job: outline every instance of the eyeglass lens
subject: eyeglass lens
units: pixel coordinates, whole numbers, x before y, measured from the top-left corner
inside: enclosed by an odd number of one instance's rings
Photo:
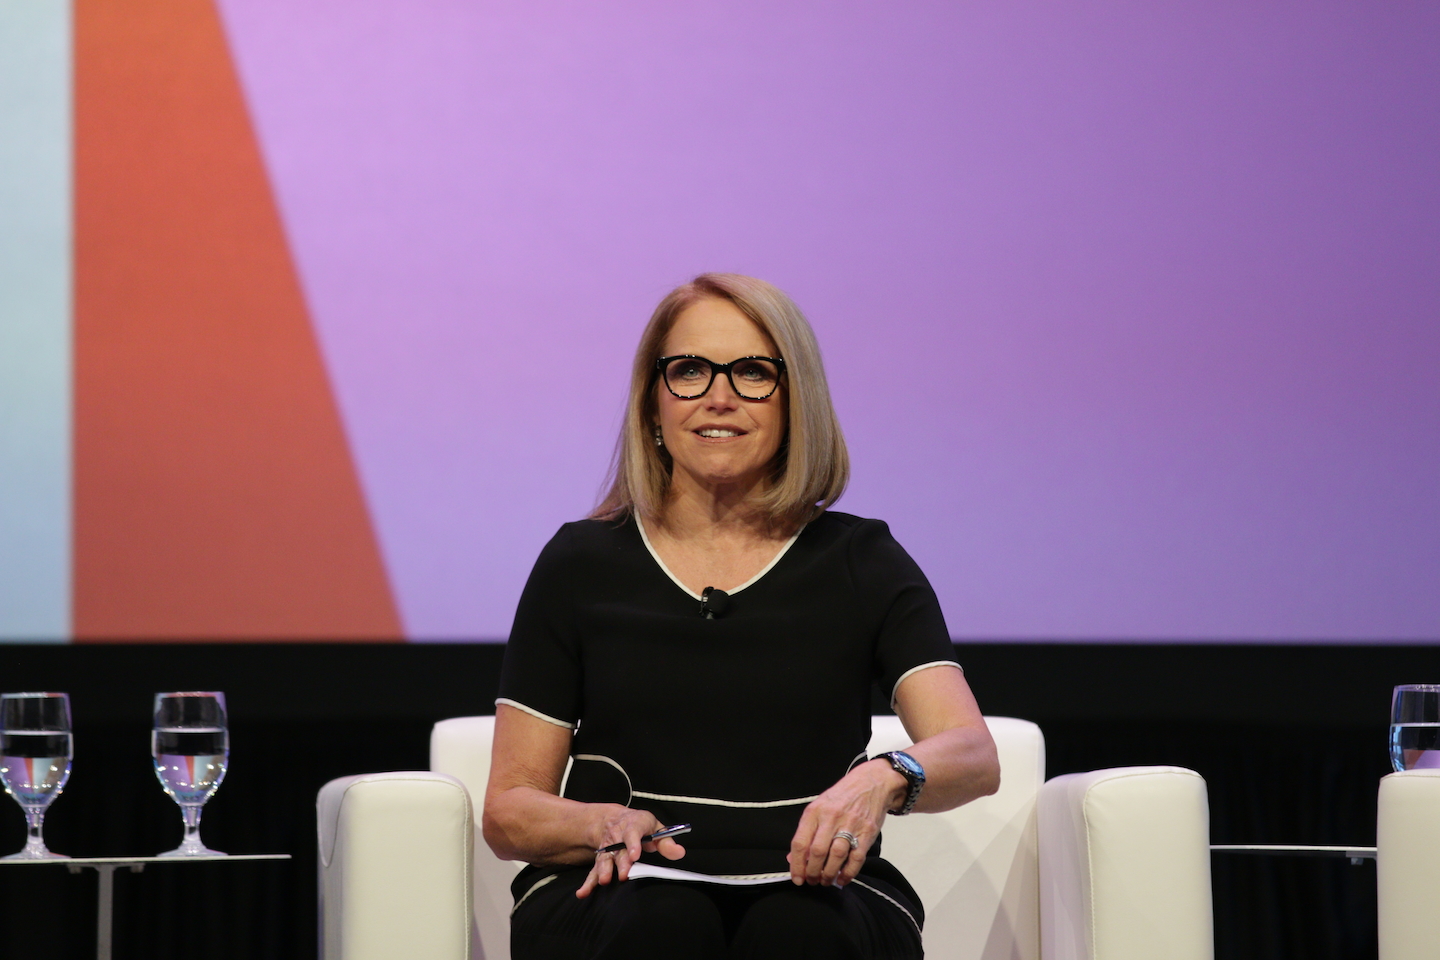
[[[708,391],[716,372],[716,367],[702,358],[675,358],[664,367],[664,375],[668,388],[681,399],[694,399]],[[731,364],[728,372],[731,385],[737,395],[747,399],[764,399],[773,393],[778,383],[779,371],[775,363],[761,359],[744,359]]]

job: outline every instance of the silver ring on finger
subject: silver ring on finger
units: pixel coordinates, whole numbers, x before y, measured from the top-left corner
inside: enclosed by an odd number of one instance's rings
[[[859,839],[851,832],[842,830],[837,833],[834,839],[845,840],[849,845],[851,851],[857,850],[859,846]]]

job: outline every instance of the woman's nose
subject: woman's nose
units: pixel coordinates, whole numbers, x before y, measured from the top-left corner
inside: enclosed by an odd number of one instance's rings
[[[723,374],[717,374],[710,389],[705,396],[707,408],[726,410],[738,406],[740,399],[730,382],[729,377]]]

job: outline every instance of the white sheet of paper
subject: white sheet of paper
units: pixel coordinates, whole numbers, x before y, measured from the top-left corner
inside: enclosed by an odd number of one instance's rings
[[[742,877],[713,876],[664,866],[655,866],[644,863],[637,863],[632,866],[628,875],[630,879],[657,878],[681,881],[711,883],[725,885],[751,885],[780,882],[789,880],[789,873],[764,874]]]

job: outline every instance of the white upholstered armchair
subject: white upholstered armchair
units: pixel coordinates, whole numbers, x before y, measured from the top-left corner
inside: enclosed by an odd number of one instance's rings
[[[1132,767],[1059,777],[1044,783],[1044,739],[1035,724],[1010,718],[986,718],[999,749],[1003,782],[998,793],[949,812],[886,819],[883,855],[902,869],[924,902],[926,956],[941,960],[1211,960],[1213,953],[1206,789],[1198,774],[1176,767]],[[495,859],[478,834],[471,797],[482,798],[489,768],[493,716],[442,720],[431,733],[431,772],[361,775],[330,782],[318,796],[322,949],[323,960],[468,960],[508,960],[509,883],[520,865]],[[896,717],[874,717],[871,755],[910,743]]]

